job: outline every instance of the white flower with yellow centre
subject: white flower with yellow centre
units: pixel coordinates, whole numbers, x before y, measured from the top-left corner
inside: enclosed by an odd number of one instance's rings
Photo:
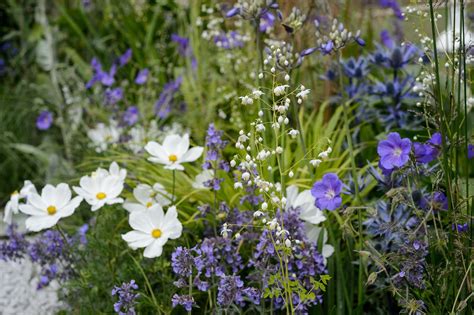
[[[153,141],[147,143],[145,149],[151,156],[148,160],[155,163],[164,164],[166,169],[175,170],[184,170],[184,167],[180,164],[188,162],[192,162],[198,159],[202,155],[203,149],[202,147],[194,147],[189,150],[189,137],[187,133],[183,136],[175,135],[168,135],[164,140],[163,145]]]
[[[89,205],[91,205],[91,210],[95,211],[107,204],[110,205],[124,202],[119,196],[123,189],[125,183],[118,176],[112,175],[107,175],[101,171],[95,172],[90,176],[83,176],[80,180],[80,187],[75,186],[73,188],[76,193],[84,198]]]
[[[109,145],[114,144],[119,142],[120,134],[120,130],[115,122],[111,122],[109,127],[102,123],[97,124],[96,128],[90,129],[87,133],[88,137],[92,140],[92,143],[98,153],[106,151]]]
[[[123,181],[125,180],[127,173],[126,169],[120,168],[118,164],[116,162],[112,162],[108,170],[102,168],[98,168],[93,174],[94,175],[106,177],[106,176],[110,176],[115,177],[120,180]]]
[[[145,211],[152,207],[153,205],[158,204],[162,206],[166,206],[172,203],[171,202],[172,196],[165,190],[164,186],[159,183],[156,183],[152,186],[145,184],[140,184],[134,188],[133,193],[134,197],[139,202],[134,202],[128,201],[123,204],[123,206],[127,211],[132,212],[141,211]]]
[[[122,239],[125,240],[132,249],[145,248],[144,253],[144,257],[150,258],[159,257],[162,253],[164,244],[170,239],[176,239],[181,236],[183,227],[178,218],[176,207],[170,207],[165,214],[162,208],[159,204],[155,204],[146,211],[131,212],[129,219],[129,224],[134,230],[122,235]]]
[[[28,197],[28,203],[19,206],[20,211],[30,216],[25,222],[27,230],[36,232],[45,229],[53,227],[62,218],[72,215],[83,199],[82,197],[78,196],[72,198],[71,190],[67,184],[61,183],[55,187],[51,185],[46,185],[42,190],[41,195],[35,192],[30,194]]]
[[[20,191],[16,191],[11,194],[10,199],[5,206],[4,213],[3,221],[8,224],[12,223],[13,214],[18,214],[19,210],[19,203],[21,199],[27,198],[32,193],[37,193],[36,189],[30,180],[26,180],[23,187]]]

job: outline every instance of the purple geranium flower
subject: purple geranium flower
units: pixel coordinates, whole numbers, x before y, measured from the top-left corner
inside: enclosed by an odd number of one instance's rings
[[[127,108],[127,109],[124,113],[123,117],[123,121],[128,125],[131,126],[135,124],[138,121],[139,117],[139,111],[137,107],[135,106],[131,106]]]
[[[43,110],[38,116],[36,121],[36,125],[39,130],[46,130],[50,128],[53,122],[53,115],[50,111],[46,110]]]
[[[341,206],[342,200],[340,196],[341,191],[342,187],[342,183],[336,174],[332,173],[328,173],[323,176],[322,180],[316,182],[311,190],[311,194],[316,198],[315,205],[322,210],[326,209],[332,211]]]
[[[415,157],[417,162],[426,164],[434,160],[438,157],[439,153],[439,148],[441,145],[441,133],[436,133],[424,144],[416,142],[413,144]]]
[[[384,169],[390,170],[394,168],[402,167],[404,165],[408,162],[409,156],[411,149],[411,141],[407,138],[401,139],[400,134],[393,132],[388,135],[387,140],[383,140],[379,142],[377,149],[378,154],[380,157],[380,163]]]

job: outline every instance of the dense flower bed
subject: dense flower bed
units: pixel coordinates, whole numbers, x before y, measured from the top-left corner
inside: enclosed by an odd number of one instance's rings
[[[7,134],[0,143],[4,151],[2,190],[15,190],[4,204],[4,222],[8,226],[6,238],[0,241],[0,259],[13,262],[28,260],[39,266],[38,291],[56,281],[67,312],[93,314],[116,312],[120,314],[192,313],[231,314],[238,313],[285,314],[472,314],[472,234],[474,158],[471,65],[473,60],[464,2],[454,1],[442,10],[431,2],[407,8],[395,1],[367,1],[367,8],[348,1],[340,5],[324,1],[309,2],[264,0],[227,2],[203,1],[127,1],[110,3],[67,1],[49,7],[45,0],[24,3],[4,5],[11,37],[2,38],[0,70],[3,99],[10,92],[14,101],[31,93],[32,107],[22,106],[20,118],[10,115],[8,100],[4,109]],[[17,22],[15,12],[25,12],[26,22]],[[25,227],[17,225],[19,217],[26,217]],[[374,12],[384,18],[372,22]],[[17,71],[30,67],[28,74]],[[437,33],[446,24],[446,33]]]

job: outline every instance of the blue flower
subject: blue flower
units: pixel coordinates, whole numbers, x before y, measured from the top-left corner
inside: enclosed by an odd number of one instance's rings
[[[137,303],[136,300],[140,295],[134,291],[138,290],[138,286],[135,282],[135,280],[132,280],[128,283],[124,282],[120,287],[116,286],[112,289],[111,294],[113,296],[118,296],[119,300],[114,304],[114,311],[121,315],[132,315],[136,314],[134,307]]]
[[[378,154],[380,157],[380,163],[384,169],[390,170],[392,169],[401,167],[407,163],[409,159],[409,155],[411,150],[411,141],[407,138],[401,139],[400,134],[393,132],[388,135],[387,139],[379,142],[377,149]]]
[[[46,110],[43,110],[38,116],[36,120],[36,125],[39,130],[48,130],[51,126],[53,122],[53,115],[50,111]]]
[[[473,144],[469,144],[468,147],[468,159],[473,159],[474,157],[474,146]]]
[[[342,187],[342,183],[336,174],[332,173],[328,173],[323,176],[322,180],[316,182],[311,190],[311,194],[316,198],[315,205],[322,210],[326,209],[332,211],[340,207],[342,202],[342,199],[340,195]]]
[[[146,83],[148,77],[149,71],[147,68],[143,68],[145,69],[140,70],[135,79],[135,83],[139,85]]]

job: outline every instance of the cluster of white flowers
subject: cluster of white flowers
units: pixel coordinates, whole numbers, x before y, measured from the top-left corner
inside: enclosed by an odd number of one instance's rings
[[[316,42],[317,46],[324,47],[325,52],[329,53],[332,51],[336,51],[354,41],[360,37],[361,32],[359,29],[354,35],[352,32],[345,28],[344,24],[340,22],[337,18],[334,18],[329,28],[326,28],[321,25],[318,20],[313,20],[316,28],[315,34],[317,39]],[[332,43],[331,47],[327,47],[328,42]]]
[[[92,142],[93,147],[95,148],[96,152],[100,153],[106,151],[110,145],[118,143],[120,137],[121,131],[116,122],[112,120],[107,126],[103,123],[98,123],[94,129],[90,129],[87,133],[88,136]]]

